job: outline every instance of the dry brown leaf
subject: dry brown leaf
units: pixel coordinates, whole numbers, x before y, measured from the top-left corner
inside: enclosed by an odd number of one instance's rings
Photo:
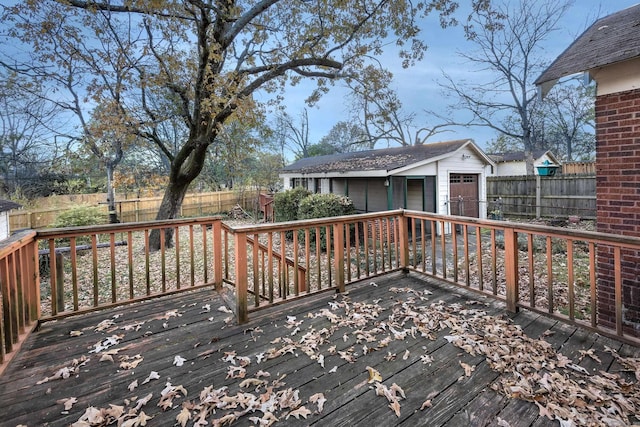
[[[121,362],[119,366],[120,368],[124,370],[128,370],[137,368],[139,364],[143,361],[143,357],[138,354],[134,356],[124,356],[121,358]]]
[[[401,415],[400,408],[400,404],[396,401],[394,400],[387,406],[394,411],[395,415],[399,418]]]
[[[179,414],[176,416],[176,420],[180,425],[181,427],[185,427],[187,423],[191,418],[191,412],[185,407],[183,407]]]
[[[71,398],[64,398],[57,401],[58,404],[60,404],[64,405],[64,409],[65,411],[69,411],[77,401],[78,400],[74,397],[69,397]]]
[[[383,381],[382,380],[381,374],[375,369],[369,366],[366,367],[366,368],[369,374],[368,383],[379,382]]]
[[[112,355],[108,354],[104,353],[99,360],[99,362],[109,362],[114,363],[114,360]]]
[[[395,383],[393,383],[389,389],[391,391],[395,394],[396,398],[398,395],[400,396],[404,399],[406,399],[406,396],[404,390],[399,386]]]
[[[464,369],[466,378],[467,377],[470,377],[475,369],[475,365],[473,366],[472,366],[461,361],[459,361],[460,366]]]
[[[286,419],[287,419],[291,416],[295,417],[296,419],[300,419],[300,417],[307,419],[307,416],[312,414],[313,413],[304,406],[302,406],[297,409],[292,411],[287,414]]]
[[[422,404],[420,408],[421,411],[425,409],[426,408],[430,408],[432,407],[432,403],[431,399],[426,399]]]
[[[324,405],[327,401],[323,393],[317,393],[311,396],[310,395],[309,402],[317,404],[318,409],[317,412],[320,413],[323,411]]]
[[[159,374],[155,371],[151,371],[151,372],[147,378],[142,382],[143,385],[151,381],[151,380],[155,380],[160,379],[160,378]]]

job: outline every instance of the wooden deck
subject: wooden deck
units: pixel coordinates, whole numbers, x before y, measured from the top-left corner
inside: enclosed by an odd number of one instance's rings
[[[510,368],[486,361],[488,357],[460,340],[488,338],[485,344],[503,345],[504,355],[519,363],[518,370],[531,375],[532,367],[524,367],[523,353],[531,356],[544,340],[550,344],[545,356],[554,359],[559,351],[577,365],[563,368],[546,366],[545,373],[558,373],[564,378],[578,377],[586,389],[589,382],[581,367],[593,376],[604,370],[634,383],[629,401],[637,405],[638,387],[633,373],[626,370],[607,347],[626,357],[640,357],[639,349],[524,311],[509,319],[502,304],[450,286],[425,281],[421,276],[394,274],[349,287],[346,295],[326,293],[253,313],[251,322],[240,327],[222,308],[225,300],[213,290],[203,290],[47,323],[25,343],[22,351],[0,379],[0,426],[67,426],[84,419],[84,425],[105,425],[119,417],[123,426],[152,417],[147,425],[194,425],[201,417],[211,425],[265,425],[277,418],[276,425],[477,426],[548,426],[559,423],[541,415],[537,404],[509,396],[499,391],[510,385],[511,394],[525,394]],[[503,343],[488,332],[491,328],[509,336]],[[537,393],[542,404],[553,392]],[[574,399],[574,408],[584,409],[586,402]],[[519,325],[527,336],[520,337],[511,323]],[[628,413],[630,425],[640,421]],[[380,373],[378,382],[370,376]]]

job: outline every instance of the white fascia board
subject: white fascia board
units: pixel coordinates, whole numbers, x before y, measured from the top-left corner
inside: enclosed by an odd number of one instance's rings
[[[365,171],[336,172],[316,173],[293,173],[279,174],[280,177],[299,178],[314,178],[318,179],[329,178],[357,178],[380,177],[386,177],[390,175],[388,171],[384,170],[369,170]]]

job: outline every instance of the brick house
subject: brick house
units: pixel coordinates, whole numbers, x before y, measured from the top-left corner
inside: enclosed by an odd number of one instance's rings
[[[582,72],[597,83],[596,102],[596,163],[597,231],[640,238],[640,4],[599,19],[590,27],[563,52],[535,82],[543,95],[562,77]],[[626,251],[620,255],[622,271],[613,272],[612,261],[615,255],[600,248],[597,255],[598,311],[599,322],[615,328],[614,314],[617,307],[623,313],[623,329],[640,337],[640,253]],[[621,284],[620,301],[615,300],[616,273]]]

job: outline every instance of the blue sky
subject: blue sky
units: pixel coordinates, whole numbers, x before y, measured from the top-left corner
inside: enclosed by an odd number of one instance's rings
[[[454,52],[472,49],[472,44],[466,41],[461,26],[443,29],[438,25],[436,16],[432,16],[427,22],[428,27],[423,35],[429,47],[422,62],[411,68],[405,70],[400,67],[398,58],[390,54],[383,64],[394,73],[394,83],[405,112],[414,112],[417,118],[415,123],[420,125],[420,119],[425,118],[423,110],[430,109],[444,113],[450,100],[444,99],[437,81],[442,78],[442,71],[461,79],[473,81],[479,78]],[[544,46],[546,56],[550,63],[565,49],[591,24],[597,19],[639,3],[639,0],[577,0],[560,22],[559,29]],[[332,127],[335,123],[346,118],[348,114],[344,99],[345,91],[336,86],[314,107],[308,109],[311,142],[318,142]],[[449,132],[434,136],[429,142],[462,138],[473,138],[483,149],[487,142],[496,137],[496,132],[485,128],[456,128],[454,132]],[[286,92],[287,111],[296,119],[305,107],[304,99],[311,92],[308,86],[301,85]],[[460,22],[466,16],[463,11],[460,15]],[[461,4],[469,2],[461,0]]]

